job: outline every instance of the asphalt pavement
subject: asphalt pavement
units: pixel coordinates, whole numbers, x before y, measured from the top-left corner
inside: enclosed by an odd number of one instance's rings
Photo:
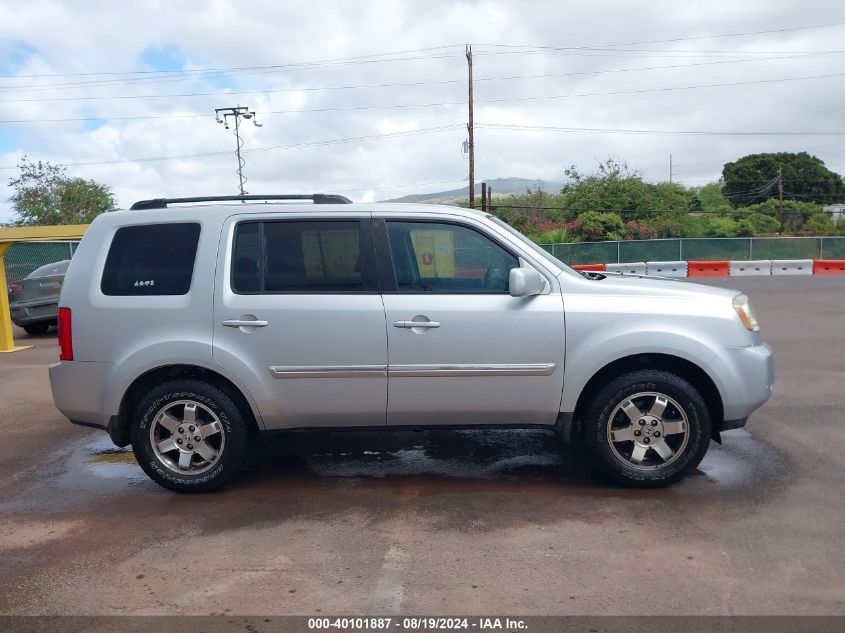
[[[146,479],[129,452],[114,449],[104,432],[70,425],[52,406],[46,367],[58,357],[54,333],[32,338],[17,330],[18,343],[36,345],[32,350],[0,355],[0,614],[492,614],[680,615],[685,614],[844,614],[845,602],[845,276],[706,279],[747,292],[758,311],[764,335],[777,354],[775,395],[742,429],[725,433],[722,446],[713,443],[698,472],[670,489],[642,491],[614,488],[593,477],[578,451],[561,451],[551,433],[520,430],[305,434],[275,438],[259,465],[220,493],[177,496]]]

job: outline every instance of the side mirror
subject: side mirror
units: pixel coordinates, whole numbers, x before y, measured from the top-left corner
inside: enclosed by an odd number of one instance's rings
[[[532,268],[524,267],[510,269],[509,277],[509,294],[514,297],[534,296],[542,293],[545,287],[545,281],[542,275]]]

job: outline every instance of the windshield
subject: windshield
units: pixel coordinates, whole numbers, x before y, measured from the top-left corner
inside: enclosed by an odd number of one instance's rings
[[[547,251],[518,231],[500,219],[491,215],[489,219],[518,239],[535,253],[558,268],[562,271],[579,277],[583,277],[583,275],[562,262]]]

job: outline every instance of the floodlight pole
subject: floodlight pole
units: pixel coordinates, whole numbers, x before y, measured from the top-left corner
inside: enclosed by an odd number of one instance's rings
[[[229,127],[229,117],[234,118],[234,132],[236,140],[236,154],[238,166],[237,170],[239,181],[239,191],[242,196],[246,194],[244,186],[247,179],[243,174],[243,169],[245,162],[241,155],[241,150],[243,146],[243,141],[240,135],[239,128],[239,122],[242,116],[245,119],[251,119],[256,127],[262,127],[262,124],[257,122],[255,111],[251,111],[248,107],[238,105],[234,107],[219,108],[215,109],[215,118],[217,122],[223,124],[227,130]]]

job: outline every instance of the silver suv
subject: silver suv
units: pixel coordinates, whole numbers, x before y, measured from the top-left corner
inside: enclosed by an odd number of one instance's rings
[[[91,224],[68,269],[59,304],[60,361],[49,368],[56,407],[74,423],[105,428],[117,446],[132,445],[139,464],[158,484],[177,491],[206,491],[220,487],[242,470],[249,448],[265,430],[304,429],[538,427],[553,430],[587,450],[598,469],[616,483],[657,487],[678,481],[697,466],[720,431],[740,427],[772,394],[773,362],[746,296],[734,291],[657,278],[576,272],[493,216],[466,209],[431,205],[353,204],[339,195],[158,199],[136,203],[130,211],[102,214]]]

